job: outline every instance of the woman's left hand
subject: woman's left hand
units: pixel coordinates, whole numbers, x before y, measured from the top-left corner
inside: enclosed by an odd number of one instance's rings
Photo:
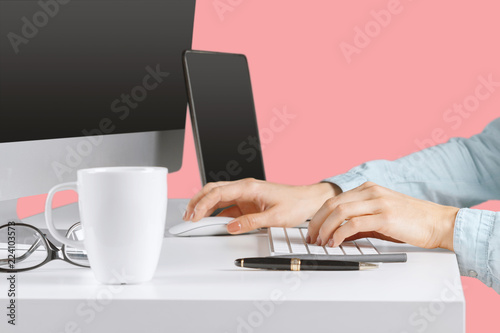
[[[398,241],[425,248],[445,248],[453,251],[453,232],[456,215],[459,209],[455,207],[445,206],[411,197],[391,190],[370,182],[367,182],[358,187],[327,200],[311,220],[309,224],[307,242],[331,246],[338,246],[346,239],[350,240],[365,237],[371,237],[394,241]]]

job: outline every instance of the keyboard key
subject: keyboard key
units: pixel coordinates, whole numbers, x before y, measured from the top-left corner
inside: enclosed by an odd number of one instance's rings
[[[275,253],[286,254],[290,253],[290,252],[284,229],[282,228],[278,228],[272,227],[274,228],[270,228],[271,235],[273,242],[273,248]]]
[[[364,238],[365,239],[359,239],[354,242],[356,243],[363,254],[379,254],[378,252],[372,244],[368,239]]]
[[[324,247],[316,245],[308,244],[307,245],[307,246],[311,254],[322,254],[322,255],[326,254]]]
[[[289,243],[292,251],[290,252],[297,254],[307,254],[309,253],[306,246],[300,229],[296,228],[288,228],[287,227],[286,232],[288,236]]]
[[[341,246],[344,251],[346,255],[360,255],[362,254],[358,249],[353,241],[344,241],[341,245]]]
[[[340,247],[333,247],[325,246],[325,248],[328,254],[333,255],[344,255],[344,253]]]

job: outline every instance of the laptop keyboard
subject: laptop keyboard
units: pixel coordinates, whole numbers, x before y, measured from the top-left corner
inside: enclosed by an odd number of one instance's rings
[[[353,241],[344,241],[340,246],[336,247],[322,246],[307,244],[305,240],[307,228],[287,228],[271,227],[269,230],[269,241],[272,255],[297,254],[335,255],[378,255],[379,251],[374,247],[370,241],[366,238]]]

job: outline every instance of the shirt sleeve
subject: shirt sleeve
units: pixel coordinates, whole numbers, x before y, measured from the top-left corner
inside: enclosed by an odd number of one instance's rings
[[[394,161],[378,160],[365,163],[350,170],[346,173],[322,180],[338,185],[344,191],[351,190],[367,181],[371,181],[380,185],[411,196],[445,205],[449,205],[461,208],[456,218],[454,233],[454,247],[461,274],[479,278],[482,282],[500,292],[500,213],[467,208],[488,200],[500,200],[500,117],[489,124],[483,132],[468,139],[462,138],[453,138],[449,142],[425,149]]]
[[[468,139],[462,138],[453,138],[449,142],[425,149],[394,161],[382,160],[377,160],[365,163],[350,170],[344,174],[325,179],[324,181],[335,183],[344,191],[354,188],[367,181],[371,181],[380,185],[414,197],[456,207],[470,207],[488,200],[500,199],[500,117],[488,125],[483,132]]]
[[[464,208],[459,210],[455,221],[454,236],[454,250],[456,254],[461,275],[477,278],[500,294],[500,213],[490,211]]]

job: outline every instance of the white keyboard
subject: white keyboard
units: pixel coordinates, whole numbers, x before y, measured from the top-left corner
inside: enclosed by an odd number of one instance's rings
[[[307,228],[286,228],[272,227],[268,229],[270,251],[272,256],[292,256],[296,255],[300,257],[310,255],[324,255],[330,259],[341,260],[391,262],[406,262],[406,253],[380,253],[367,238],[359,239],[352,241],[344,241],[339,247],[319,246],[305,243]]]
[[[367,238],[354,241],[345,241],[338,247],[321,246],[308,244],[305,241],[307,230],[306,228],[278,228],[274,227],[270,229],[270,241],[272,244],[271,252],[276,255],[285,254],[313,254],[324,255],[328,254],[337,255],[351,255],[374,254],[380,254]]]

